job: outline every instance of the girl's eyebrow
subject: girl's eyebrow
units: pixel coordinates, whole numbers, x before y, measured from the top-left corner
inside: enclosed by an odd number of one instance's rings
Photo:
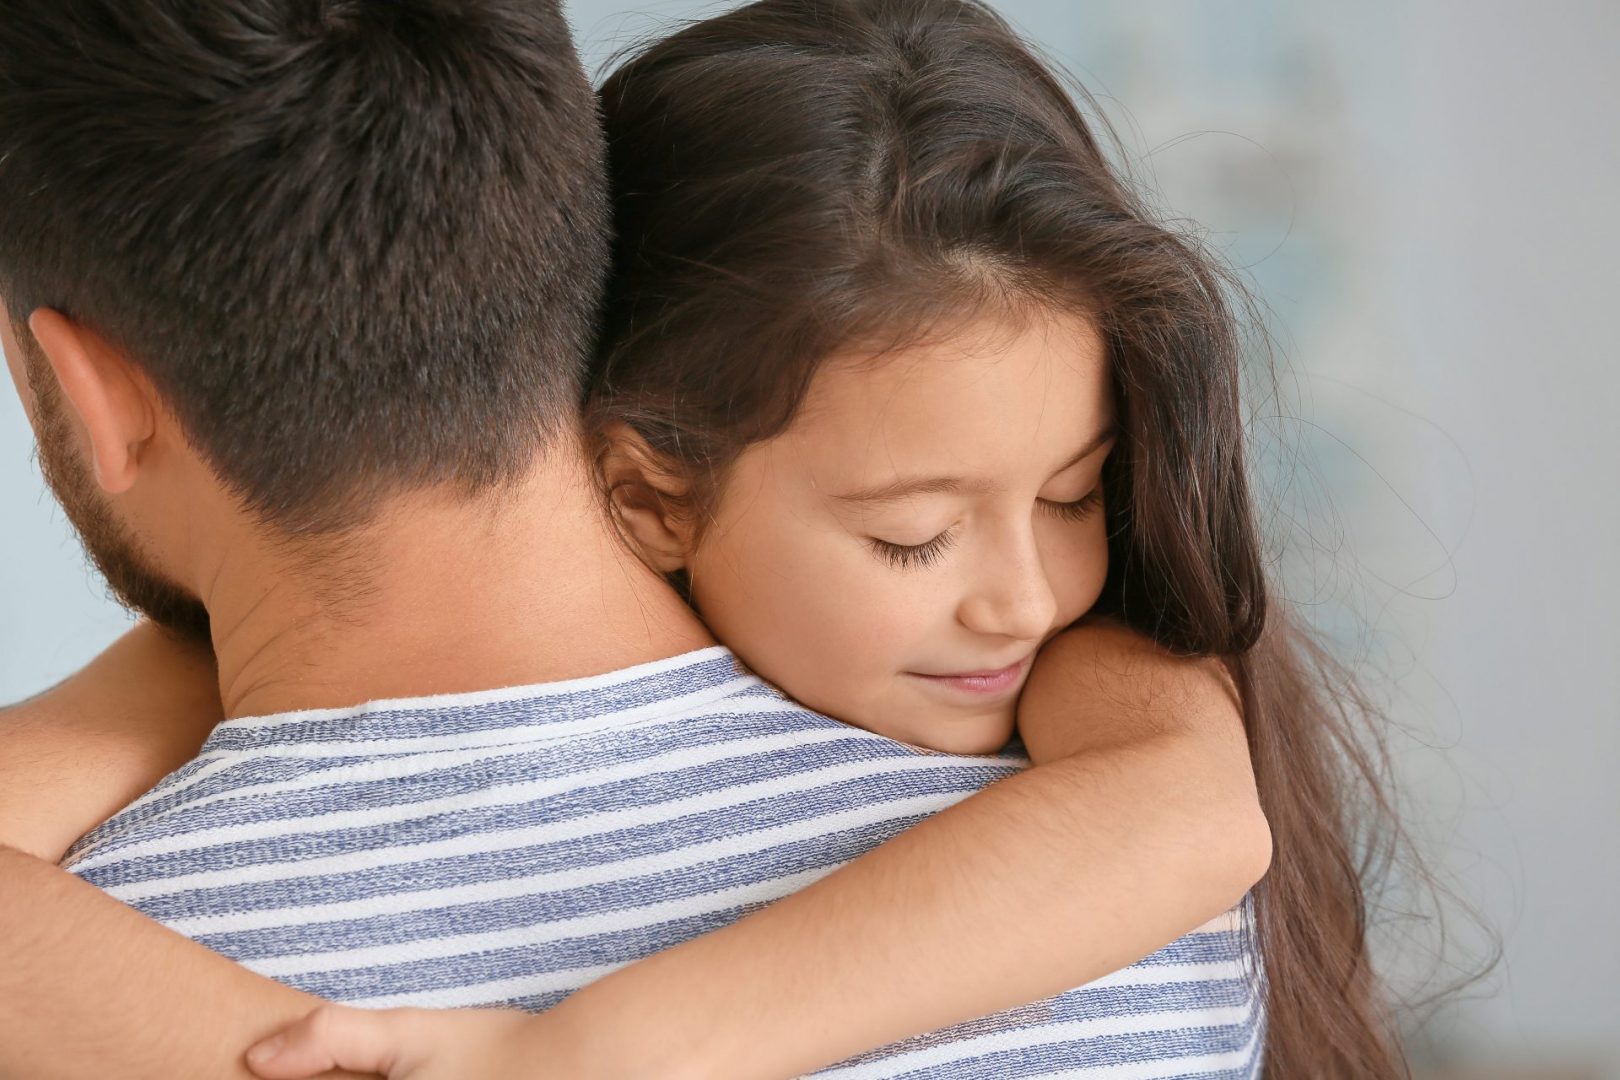
[[[834,495],[833,498],[842,503],[868,505],[892,502],[916,495],[955,493],[967,490],[982,491],[988,486],[981,483],[971,484],[963,479],[954,477],[930,477],[932,478],[901,479],[890,483],[845,494]]]
[[[1116,438],[1118,430],[1116,424],[1110,423],[1108,427],[1093,437],[1070,459],[1052,474],[1061,473],[1087,459]]]
[[[957,477],[926,477],[909,479],[902,478],[888,483],[845,494],[836,494],[831,496],[840,503],[867,505],[887,503],[918,495],[949,494],[964,492],[984,493],[990,486],[980,481],[970,481]],[[1117,427],[1111,426],[1094,436],[1070,459],[1056,470],[1053,475],[1066,471],[1092,455],[1116,437]]]

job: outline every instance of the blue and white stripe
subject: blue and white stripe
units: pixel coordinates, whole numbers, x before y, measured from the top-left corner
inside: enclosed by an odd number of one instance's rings
[[[830,720],[792,703],[750,674],[723,648],[713,648],[603,676],[541,686],[228,721],[217,728],[194,760],[77,844],[65,865],[117,898],[261,974],[333,1000],[367,1007],[509,1005],[538,1010],[625,964],[721,926],[806,885],[919,821],[1028,764],[1014,752],[978,757],[932,753]],[[832,1077],[1250,1077],[1258,1074],[1263,1013],[1246,921],[1235,911],[1130,967],[1054,998],[867,1053],[817,1075]]]

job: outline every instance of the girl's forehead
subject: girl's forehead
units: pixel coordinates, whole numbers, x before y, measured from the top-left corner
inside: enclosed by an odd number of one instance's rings
[[[782,438],[823,485],[836,482],[882,482],[878,473],[913,474],[922,469],[993,481],[1008,474],[1061,466],[1098,433],[1111,427],[1113,404],[1106,347],[1093,322],[1083,315],[1045,313],[1014,323],[974,321],[949,334],[876,356],[855,352],[830,359],[816,375],[800,413]]]

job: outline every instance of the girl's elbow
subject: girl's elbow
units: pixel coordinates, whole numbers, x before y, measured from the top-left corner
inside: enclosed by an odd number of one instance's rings
[[[1217,846],[1223,854],[1234,903],[1261,881],[1270,868],[1273,855],[1273,839],[1269,822],[1257,799],[1251,797],[1239,801],[1225,820],[1224,834]]]
[[[1183,837],[1194,864],[1198,891],[1214,910],[1225,911],[1238,904],[1264,877],[1270,867],[1273,851],[1272,834],[1269,823],[1257,800],[1251,795],[1246,798],[1223,799],[1218,801],[1205,800],[1200,808],[1198,827]]]

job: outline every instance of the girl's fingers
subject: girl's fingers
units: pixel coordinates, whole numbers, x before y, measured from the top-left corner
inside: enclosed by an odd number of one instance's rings
[[[397,1012],[360,1010],[328,1004],[321,1006],[287,1028],[248,1049],[247,1062],[252,1071],[266,1080],[299,1080],[334,1069],[390,1075],[401,1057],[398,1040],[409,1025],[396,1024]]]

